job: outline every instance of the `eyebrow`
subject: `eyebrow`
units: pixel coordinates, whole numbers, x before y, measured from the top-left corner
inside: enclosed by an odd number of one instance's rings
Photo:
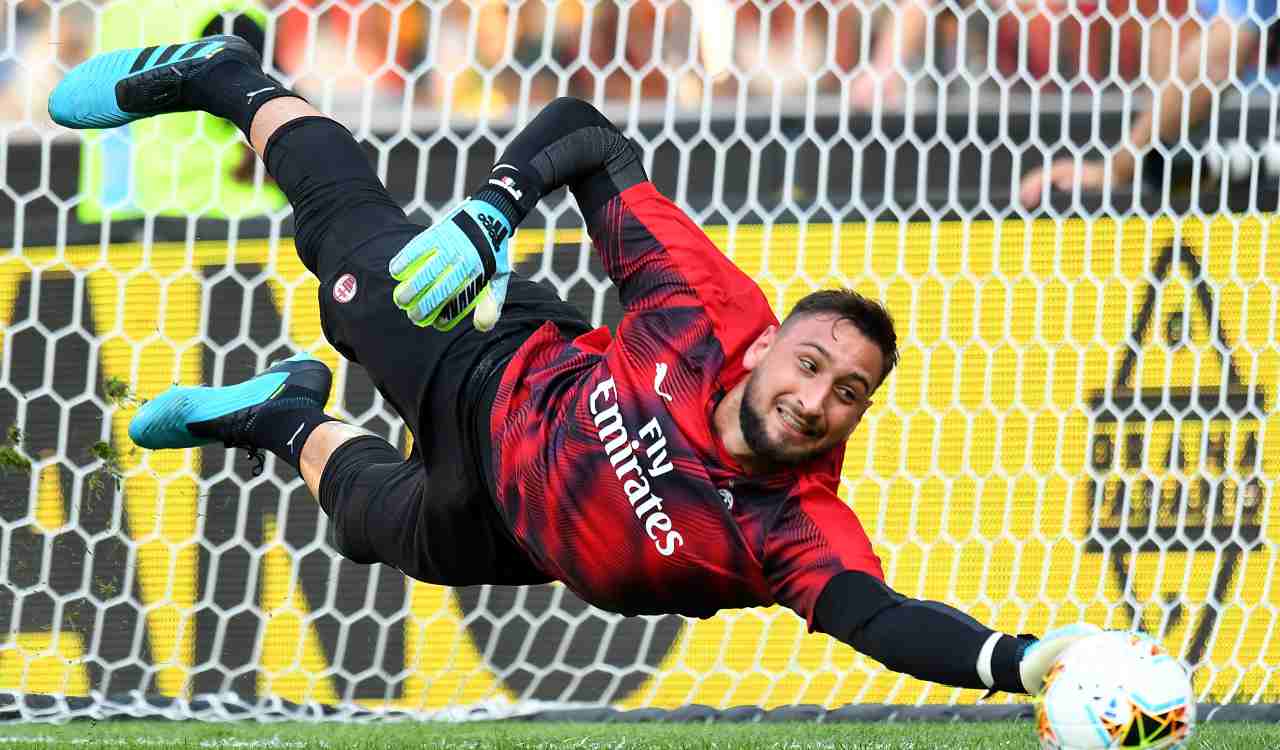
[[[868,379],[861,372],[852,372],[841,379],[852,379],[862,384],[866,390],[868,395],[872,392],[872,387]],[[816,342],[806,341],[802,341],[798,346],[807,346],[817,350],[828,362],[832,361],[832,356],[822,345]]]

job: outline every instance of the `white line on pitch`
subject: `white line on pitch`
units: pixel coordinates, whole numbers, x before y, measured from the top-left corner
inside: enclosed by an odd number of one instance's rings
[[[140,746],[171,747],[174,740],[149,737],[91,738],[75,738],[55,737],[47,735],[33,735],[31,736],[0,736],[0,746],[26,744],[45,744],[62,747],[71,746],[91,746],[98,747],[119,746],[123,747]],[[241,740],[225,738],[200,740],[193,743],[196,747],[214,750],[255,750],[262,747],[271,750],[284,750],[307,747],[310,743],[298,740],[283,740],[277,737],[268,739],[252,740]],[[319,743],[320,747],[328,747],[328,743]]]

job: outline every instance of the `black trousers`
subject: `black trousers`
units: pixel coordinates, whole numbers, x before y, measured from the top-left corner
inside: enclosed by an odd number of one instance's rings
[[[513,277],[501,321],[493,331],[480,333],[466,320],[447,333],[417,326],[392,302],[395,282],[386,270],[391,257],[426,227],[410,222],[377,178],[362,150],[344,127],[329,118],[311,117],[289,122],[272,136],[263,155],[269,171],[291,201],[295,216],[295,245],[304,263],[321,281],[319,296],[322,327],[329,342],[347,359],[364,366],[381,394],[398,413],[414,436],[414,454],[406,459],[383,440],[369,437],[348,441],[329,458],[321,482],[321,505],[330,512],[336,548],[355,562],[389,564],[420,580],[447,585],[543,583],[549,579],[525,555],[496,510],[489,419],[494,396],[505,364],[534,330],[550,319],[574,334],[591,329],[586,319],[547,287]]]

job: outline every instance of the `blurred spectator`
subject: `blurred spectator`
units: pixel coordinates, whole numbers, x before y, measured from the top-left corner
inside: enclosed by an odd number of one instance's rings
[[[955,59],[960,42],[978,57],[975,75],[984,78],[994,74],[1004,81],[1016,81],[1045,89],[1070,88],[1086,84],[1095,92],[1102,85],[1136,80],[1144,76],[1163,77],[1167,72],[1172,25],[1185,16],[1187,0],[1108,0],[1106,13],[1097,2],[1010,0],[947,2],[940,0],[900,0],[876,34],[868,71],[856,78],[849,94],[854,106],[871,108],[879,88],[886,107],[901,107],[907,83],[902,73],[925,62],[941,83],[954,69],[964,67],[967,61]],[[994,69],[987,70],[987,49],[994,47]],[[930,31],[933,36],[933,57],[926,60]],[[986,35],[986,44],[973,44],[969,38]]]
[[[666,4],[643,0],[624,5],[614,2],[581,3],[573,0],[556,4],[553,11],[535,2],[523,3],[520,11],[516,59],[523,70],[533,73],[530,95],[531,106],[564,93],[590,99],[600,96],[607,100],[628,100],[634,95],[642,99],[661,100],[674,92],[678,99],[695,92],[680,89],[692,71],[689,66],[696,49],[693,38],[693,11],[687,3]]]
[[[329,95],[341,105],[357,104],[368,94],[379,103],[402,103],[406,95],[411,95],[421,71],[429,28],[427,7],[421,3],[370,3],[359,0],[275,0],[278,12],[275,59],[281,71],[296,78],[295,87],[305,96],[320,100]]]
[[[591,29],[586,26],[588,13],[582,2],[572,0],[549,5],[539,2],[526,2],[521,5],[518,16],[518,30],[513,58],[517,71],[526,77],[531,102],[548,101],[562,94],[591,97],[592,72],[583,56],[584,50],[588,48],[590,40],[585,38],[589,31],[599,32],[600,24],[598,20]],[[512,91],[517,98],[519,91]]]
[[[855,63],[859,13],[850,3],[834,9],[823,6],[704,0],[684,2],[637,0],[628,3],[564,0],[560,2],[466,3],[457,0],[441,9],[438,47],[427,58],[432,61],[421,100],[437,110],[449,103],[453,110],[471,114],[503,112],[523,100],[533,107],[562,94],[612,101],[674,101],[678,107],[698,107],[710,87],[713,94],[736,99],[742,86],[750,96],[797,95],[812,87],[821,92],[837,93],[840,83],[834,71],[851,69]],[[700,27],[709,22],[718,26],[705,30]],[[507,38],[513,38],[511,51],[506,50]]]
[[[1164,80],[1155,82],[1154,107],[1138,115],[1125,141],[1103,160],[1088,160],[1078,164],[1071,158],[1056,160],[1049,169],[1035,168],[1023,177],[1019,197],[1025,206],[1034,207],[1042,201],[1048,188],[1070,193],[1077,189],[1087,193],[1107,192],[1112,189],[1140,192],[1133,183],[1139,155],[1155,142],[1169,143],[1186,137],[1216,109],[1222,84],[1234,78],[1239,82],[1243,69],[1260,66],[1262,29],[1271,25],[1277,18],[1277,0],[1200,0],[1197,16],[1182,26],[1184,40],[1178,48],[1174,72]]]
[[[827,42],[827,16],[803,6],[799,8],[784,4],[764,8],[753,3],[741,7],[736,15],[733,33],[735,46],[734,57],[739,68],[748,74],[748,92],[754,94],[791,96],[804,93],[812,80],[835,60]]]
[[[46,105],[48,95],[65,71],[85,58],[92,27],[92,9],[78,5],[62,8],[56,25],[48,3],[44,0],[19,0],[9,4],[10,13],[0,13],[0,38],[11,40],[6,49],[0,49],[0,122],[24,122],[41,129],[54,127],[48,116]]]
[[[951,69],[956,62],[953,58],[959,34],[959,20],[954,13],[947,12],[937,0],[901,0],[875,31],[869,70],[855,77],[850,93],[852,104],[863,109],[872,109],[879,91],[884,108],[896,108],[902,106],[906,85],[902,72],[916,68],[925,54],[931,26],[934,34],[934,54],[944,59],[934,61],[932,68],[941,72]]]
[[[198,112],[183,112],[133,122],[126,126],[87,134],[83,141],[80,174],[81,199],[75,207],[81,222],[156,216],[238,218],[263,215],[279,210],[287,203],[282,193],[258,169],[258,163],[239,130],[228,121]],[[97,40],[98,50],[169,44],[217,33],[235,33],[260,50],[264,49],[267,18],[264,8],[254,0],[115,0],[101,9]]]
[[[1108,71],[1115,79],[1128,82],[1147,78],[1164,81],[1169,75],[1171,62],[1175,52],[1175,27],[1185,22],[1190,7],[1187,0],[1109,0],[1108,6],[1116,22],[1098,23],[1094,25],[1092,42],[1100,55],[1110,59],[1110,50],[1115,49],[1116,69]]]
[[[901,107],[908,83],[901,73],[927,63],[927,71],[937,77],[939,82],[966,61],[955,59],[961,37],[976,36],[976,30],[985,29],[995,49],[996,71],[1003,79],[1051,87],[1083,74],[1099,80],[1105,55],[1090,54],[1084,38],[1098,18],[1098,5],[1093,2],[1070,2],[1063,0],[1047,0],[1043,3],[1027,3],[1004,0],[976,3],[970,0],[960,2],[937,0],[900,0],[875,36],[869,71],[857,76],[849,94],[853,105],[868,109],[874,105],[879,90],[884,107]],[[926,49],[932,31],[933,50]]]
[[[712,85],[714,94],[735,98],[741,85],[748,95],[793,95],[814,87],[819,92],[838,93],[840,82],[835,70],[850,70],[855,65],[860,11],[850,2],[836,8],[810,3],[763,3],[752,0],[633,0],[629,2],[466,0],[374,2],[367,0],[268,0],[278,15],[276,61],[300,92],[327,107],[350,108],[397,106],[412,98],[417,106],[469,116],[507,115],[521,101],[533,108],[561,94],[606,101],[663,101],[673,97],[678,107],[698,106]],[[703,64],[707,45],[699,43],[699,23],[720,23],[710,33],[731,65],[716,83]]]

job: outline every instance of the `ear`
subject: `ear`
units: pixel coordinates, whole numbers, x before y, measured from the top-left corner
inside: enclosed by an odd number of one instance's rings
[[[777,325],[769,325],[747,349],[743,356],[743,364],[745,369],[749,371],[754,370],[766,355],[776,340],[779,329]]]

